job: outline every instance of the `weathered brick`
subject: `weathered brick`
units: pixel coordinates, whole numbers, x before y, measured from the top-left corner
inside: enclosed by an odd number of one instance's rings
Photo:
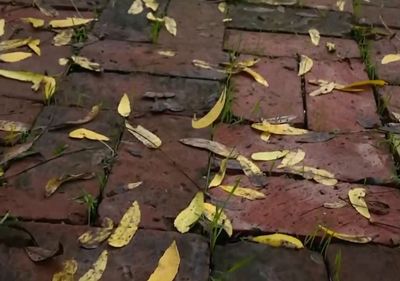
[[[400,47],[400,41],[396,40],[395,38],[391,39],[385,39],[387,38],[377,41],[371,41],[371,56],[372,63],[375,68],[376,75],[380,78],[392,84],[396,85],[400,85],[400,75],[398,70],[400,66],[400,61],[390,63],[385,65],[381,64],[381,62],[384,56],[390,54],[397,54]]]
[[[297,63],[295,59],[289,58],[270,59],[264,58],[251,68],[262,75],[269,83],[269,87],[264,86],[255,81],[252,77],[245,73],[238,74],[232,78],[233,91],[234,101],[232,107],[232,111],[235,116],[241,117],[253,121],[260,120],[260,118],[270,118],[278,116],[291,115],[297,116],[295,122],[299,124],[304,124],[304,113],[301,89],[301,81],[297,74]]]
[[[49,5],[54,8],[59,9],[63,9],[76,10],[74,9],[83,10],[89,10],[91,11],[101,9],[105,6],[108,0],[74,0],[73,2],[69,0],[44,0],[43,3]],[[32,1],[30,0],[0,0],[1,5],[2,4],[12,4],[28,6],[32,6]]]
[[[322,10],[329,10],[340,11],[340,10],[337,4],[339,2],[336,0],[301,0],[299,5],[302,6],[319,9]],[[353,13],[353,5],[352,1],[345,1],[343,12],[346,12]]]
[[[359,60],[351,60],[347,62],[314,61],[314,65],[310,72],[305,75],[306,81],[306,97],[308,125],[311,130],[318,131],[356,132],[364,130],[365,126],[369,127],[378,126],[380,123],[372,88],[357,94],[334,91],[331,93],[314,97],[308,95],[319,86],[310,85],[309,81],[321,79],[336,82],[342,84],[348,84],[359,81],[368,80],[368,77],[364,70],[364,66]]]
[[[398,86],[385,86],[385,87],[379,90],[381,101],[381,106],[385,108],[389,111],[390,114],[395,113],[400,113],[400,87]],[[399,121],[394,118],[394,116],[391,116],[394,120],[392,121]]]
[[[384,26],[386,25],[393,28],[400,28],[400,20],[398,16],[400,12],[400,7],[396,8],[382,7],[370,6],[364,5],[359,9],[360,11],[358,17],[358,23],[361,24],[371,26]]]

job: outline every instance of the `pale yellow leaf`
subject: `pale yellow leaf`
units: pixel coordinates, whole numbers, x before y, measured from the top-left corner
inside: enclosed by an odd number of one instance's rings
[[[40,41],[40,39],[33,39],[28,42],[28,47],[33,51],[39,56],[41,55],[41,51],[39,47]]]
[[[42,19],[38,18],[26,17],[28,18],[21,18],[22,21],[26,23],[29,23],[35,28],[43,27],[45,23],[46,22]]]
[[[209,185],[209,188],[219,186],[222,182],[224,178],[227,166],[227,160],[229,159],[223,159],[221,162],[219,171],[218,172],[213,178]]]
[[[44,85],[44,89],[45,99],[47,100],[51,99],[55,91],[56,87],[56,80],[52,77],[48,76],[44,76],[42,80],[42,82]]]
[[[65,18],[67,19],[57,20],[53,20],[49,22],[50,27],[55,28],[65,28],[74,27],[87,24],[95,20],[94,18],[85,18],[69,17]]]
[[[313,66],[313,60],[307,56],[303,55],[301,55],[301,60],[299,66],[298,76],[301,76],[305,74],[311,70]]]
[[[58,33],[53,39],[53,45],[58,46],[63,46],[68,45],[71,41],[73,37],[74,33],[74,29],[70,28],[68,29],[66,29],[59,32]]]
[[[228,158],[236,158],[240,155],[239,154],[237,150],[233,148],[230,148],[218,142],[205,139],[197,138],[187,138],[183,139],[180,139],[180,143],[181,142],[186,145],[193,146],[199,148],[206,149],[220,156]]]
[[[78,268],[78,263],[73,259],[69,260],[68,260],[63,263],[63,270],[54,274],[52,278],[52,281],[75,281],[74,276]]]
[[[118,106],[118,112],[121,116],[126,118],[127,117],[130,115],[131,111],[131,107],[129,98],[127,94],[125,92],[124,95],[122,97]]]
[[[160,55],[168,57],[173,57],[177,54],[173,51],[169,50],[159,50],[161,51],[156,52]]]
[[[159,7],[159,3],[155,0],[143,0],[144,3],[146,7],[154,11],[154,12],[157,11],[158,7]]]
[[[0,19],[0,36],[4,35],[5,31],[5,19]]]
[[[163,18],[155,17],[153,13],[152,12],[148,12],[146,15],[146,18],[151,21],[163,22],[166,20]]]
[[[302,149],[298,149],[295,151],[291,151],[285,155],[285,156],[282,160],[280,165],[276,168],[281,168],[290,167],[295,165],[303,161],[305,157],[306,154],[305,153]]]
[[[131,240],[138,229],[139,224],[141,220],[141,213],[139,205],[137,201],[134,201],[131,206],[125,213],[122,218],[118,226],[108,240],[108,244],[113,247],[119,248],[127,245]]]
[[[141,181],[137,182],[127,184],[127,187],[125,187],[129,190],[131,190],[136,188],[142,185],[144,183]]]
[[[329,53],[330,51],[331,53],[336,51],[336,47],[334,43],[330,42],[328,42],[326,43],[326,47]]]
[[[230,237],[233,233],[233,229],[231,221],[228,218],[223,211],[222,208],[218,208],[214,205],[210,203],[205,202],[203,206],[204,207],[203,211],[203,215],[207,218],[206,219],[212,222],[216,221],[217,224],[223,227],[223,228],[228,235]]]
[[[245,68],[245,67],[249,68],[253,66],[259,62],[260,60],[260,58],[253,57],[253,58],[248,59],[236,62],[237,63],[233,63],[233,68]],[[230,64],[232,63],[227,63]]]
[[[308,133],[308,131],[306,130],[293,127],[288,124],[272,124],[265,121],[261,122],[263,123],[254,123],[250,126],[255,129],[272,134],[283,135],[303,135]]]
[[[188,206],[178,214],[174,221],[174,225],[177,230],[181,233],[185,233],[189,231],[191,226],[199,219],[203,212],[204,204],[204,195],[202,192],[198,192],[194,197]]]
[[[59,58],[58,62],[59,64],[59,65],[63,66],[67,65],[70,60],[67,58]]]
[[[336,232],[328,228],[321,225],[319,225],[318,228],[322,230],[327,234],[338,239],[350,242],[363,244],[368,243],[372,241],[372,239],[373,238],[364,236],[347,234],[341,233]]]
[[[81,128],[79,128],[69,133],[69,137],[74,138],[81,139],[85,138],[91,140],[104,141],[108,141],[111,140],[107,137],[103,135],[87,129]]]
[[[135,127],[131,126],[126,120],[125,125],[129,132],[134,136],[146,146],[149,148],[155,149],[159,148],[162,144],[162,142],[160,138],[159,137],[140,125],[139,125]]]
[[[319,88],[315,90],[308,95],[312,96],[316,96],[324,94],[330,93],[335,89],[336,85],[336,83],[334,82],[330,82],[328,83],[323,85]]]
[[[7,77],[5,78],[13,79],[26,82],[31,82],[33,83],[32,88],[36,92],[39,88],[41,83],[44,76],[44,75],[36,73],[23,71],[16,71],[0,69],[0,76]]]
[[[3,41],[0,42],[0,51],[6,51],[6,50],[18,48],[26,45],[33,39],[29,38],[25,38],[23,39],[15,39]]]
[[[263,175],[263,173],[259,167],[253,162],[249,159],[242,155],[240,155],[236,158],[242,168],[242,169],[246,176],[251,177],[256,176]]]
[[[225,23],[226,22],[230,22],[234,19],[230,18],[225,18],[221,21]]]
[[[388,64],[394,62],[400,61],[400,54],[389,54],[384,56],[381,62],[383,64]]]
[[[201,60],[196,59],[192,60],[193,65],[200,68],[207,69],[214,69],[214,68],[211,64],[207,62],[202,60]]]
[[[165,26],[168,32],[174,36],[176,36],[177,32],[177,26],[176,22],[173,18],[166,16],[164,18]]]
[[[367,191],[363,188],[355,188],[349,190],[348,195],[350,201],[352,205],[356,210],[356,211],[364,217],[368,219],[372,218],[371,217],[368,207],[365,200],[366,192]]]
[[[144,9],[142,0],[134,0],[130,7],[128,11],[128,14],[136,15],[141,13]]]
[[[81,235],[79,236],[78,240],[80,244],[80,246],[86,249],[92,249],[96,248],[104,241],[108,239],[112,232],[113,228],[114,227],[113,222],[110,218],[106,217],[105,217],[102,223],[102,227],[100,228],[92,228]]]
[[[247,67],[245,67],[241,70],[249,74],[260,84],[266,87],[270,86],[269,85],[268,83],[260,74],[253,70]]]
[[[71,56],[71,60],[76,64],[85,69],[94,71],[99,72],[103,71],[99,63],[91,62],[88,58],[80,56]]]
[[[214,123],[213,122],[217,120],[222,111],[226,101],[226,89],[225,86],[218,100],[211,110],[204,116],[202,118],[198,119],[197,120],[195,116],[192,120],[192,127],[196,129],[204,128],[209,126]]]
[[[341,200],[334,202],[327,202],[323,204],[323,207],[330,209],[337,209],[345,207],[348,204],[345,201]]]
[[[344,11],[344,9],[346,1],[344,0],[337,0],[336,5],[338,7],[339,11]]]
[[[29,124],[21,122],[15,121],[4,120],[0,120],[0,129],[1,131],[14,132],[25,132],[29,130],[30,126]]]
[[[262,132],[260,136],[261,140],[265,141],[263,142],[268,142],[271,136],[271,134],[267,132]]]
[[[323,184],[323,185],[332,186],[336,185],[338,181],[335,177],[335,175],[325,170],[307,166],[292,166],[289,168],[297,173],[308,179],[311,178],[317,182]]]
[[[45,187],[45,196],[47,197],[51,196],[54,192],[56,192],[59,187],[63,184],[68,182],[80,180],[87,180],[91,179],[95,176],[94,173],[81,173],[77,174],[67,174],[62,176],[56,177],[51,178],[47,183]]]
[[[305,248],[302,242],[298,239],[292,236],[284,234],[276,233],[275,234],[267,235],[255,236],[257,237],[251,237],[250,240],[261,244],[265,244],[274,247],[281,247],[299,249]]]
[[[279,159],[283,157],[289,153],[289,150],[280,150],[282,151],[277,151],[261,152],[253,153],[251,156],[252,160],[261,161],[271,161]]]
[[[222,190],[235,196],[244,198],[250,200],[255,200],[262,199],[266,197],[265,194],[256,190],[249,188],[231,185],[221,185],[217,188],[223,189]]]
[[[10,53],[0,54],[0,61],[7,62],[9,63],[16,62],[27,59],[28,58],[32,56],[32,53],[24,52],[14,52]]]
[[[316,46],[320,45],[319,44],[320,38],[320,34],[318,30],[314,28],[310,29],[309,29],[308,33],[309,33],[311,40],[312,44],[314,44]]]
[[[218,4],[218,10],[222,13],[226,13],[227,9],[227,4],[226,2],[222,2]]]
[[[180,257],[178,249],[175,240],[172,243],[164,253],[160,259],[157,267],[151,275],[147,281],[173,281],[178,273],[180,262]]]
[[[101,278],[106,268],[108,259],[108,252],[107,250],[103,250],[97,260],[92,266],[78,281],[99,281]]]

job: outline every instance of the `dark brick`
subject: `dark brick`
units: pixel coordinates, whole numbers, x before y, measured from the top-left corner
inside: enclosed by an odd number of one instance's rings
[[[229,15],[233,20],[227,24],[229,28],[236,28],[257,31],[261,31],[284,32],[308,34],[309,28],[315,28],[319,30],[321,35],[332,36],[345,36],[350,34],[351,30],[351,15],[347,13],[340,13],[332,11],[327,11],[322,14],[317,10],[289,8],[285,8],[283,12],[279,11],[275,8],[250,5],[239,4],[234,6],[230,6]]]
[[[213,277],[222,276],[228,280],[237,281],[247,279],[257,281],[265,280],[274,281],[292,280],[301,281],[327,281],[328,279],[322,256],[318,253],[305,249],[297,251],[292,249],[274,248],[264,245],[247,242],[240,242],[236,243],[221,246],[217,246],[213,257],[214,263]]]
[[[338,6],[337,5],[338,0],[302,0],[300,1],[299,1],[301,6],[302,6],[319,9],[324,10],[329,10],[340,11]],[[343,12],[346,12],[353,13],[353,5],[352,1],[345,1],[344,9]]]
[[[380,7],[363,5],[359,10],[360,10],[358,17],[358,23],[361,24],[371,26],[384,26],[386,25],[393,28],[400,28],[400,20],[398,16],[400,12],[400,6],[397,8]]]
[[[384,107],[388,110],[390,114],[395,113],[400,113],[400,87],[398,86],[385,86],[385,87],[379,90],[381,101],[382,106]],[[398,122],[399,121],[395,119],[392,121],[394,121]],[[390,117],[394,118],[394,115]]]
[[[72,2],[69,0],[44,0],[43,3],[49,5],[54,8],[59,9],[66,9],[75,10],[76,8],[80,10],[89,10],[91,11],[101,9],[105,6],[108,0],[75,0]],[[32,6],[32,1],[30,0],[0,0],[1,5],[2,4],[12,4],[28,6]]]
[[[392,84],[396,85],[400,85],[400,75],[398,70],[400,66],[400,61],[391,63],[384,65],[380,64],[384,56],[390,54],[397,54],[400,47],[400,41],[396,40],[396,38],[392,39],[384,39],[377,41],[371,41],[371,57],[372,63],[375,68],[377,76],[382,79]]]

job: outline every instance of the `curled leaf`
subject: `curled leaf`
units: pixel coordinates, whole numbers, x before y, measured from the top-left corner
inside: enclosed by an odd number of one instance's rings
[[[295,165],[303,161],[305,157],[305,153],[302,149],[298,149],[295,151],[291,151],[287,153],[281,162],[281,164],[276,168],[281,168],[290,167]]]
[[[253,177],[263,175],[263,173],[259,167],[253,162],[249,159],[243,156],[244,155],[240,155],[236,158],[240,164],[241,167],[246,176],[251,177]]]
[[[78,263],[73,259],[69,260],[68,260],[63,263],[63,270],[54,274],[52,278],[52,281],[74,281],[74,276],[78,268]]]
[[[362,89],[359,89],[359,88],[367,86],[379,86],[381,87],[386,85],[387,83],[386,81],[382,80],[364,80],[362,81],[354,82],[350,84],[346,85],[342,85],[336,84],[335,89],[342,91],[351,91],[349,92],[358,91],[362,91]]]
[[[71,60],[72,60],[74,64],[78,65],[83,68],[89,70],[100,72],[102,71],[102,68],[99,63],[91,62],[88,58],[79,56],[71,56]]]
[[[49,22],[50,27],[55,28],[65,28],[74,27],[87,24],[96,19],[92,18],[85,18],[69,17],[65,18],[67,19],[57,20],[53,20]]]
[[[26,23],[29,23],[35,28],[43,27],[45,23],[46,22],[42,19],[38,18],[26,17],[28,18],[21,18],[22,21]]]
[[[363,188],[355,188],[349,190],[348,195],[350,201],[352,205],[356,210],[356,211],[364,217],[368,219],[372,218],[371,217],[365,199],[364,199],[366,195],[366,190]]]
[[[231,185],[221,185],[217,188],[219,188],[235,196],[244,198],[250,200],[254,200],[263,199],[266,197],[265,194],[254,189],[237,186]]]
[[[82,247],[88,249],[92,249],[96,248],[104,241],[108,239],[112,232],[113,228],[114,227],[113,222],[110,218],[106,217],[105,217],[102,223],[102,227],[100,228],[93,229],[89,230],[81,235],[80,235],[78,239],[81,246]]]
[[[159,137],[140,125],[134,127],[131,125],[126,121],[125,124],[126,127],[131,134],[140,141],[147,147],[149,148],[156,149],[160,147],[162,143],[161,139]]]
[[[196,129],[204,128],[209,126],[218,118],[222,111],[226,101],[226,88],[224,88],[221,94],[221,95],[216,103],[213,107],[206,115],[199,119],[196,119],[196,116],[192,121],[192,127]]]
[[[100,280],[106,268],[108,259],[108,251],[104,249],[96,261],[92,266],[78,281],[96,281]]]
[[[204,199],[204,195],[202,192],[198,192],[194,197],[188,206],[178,214],[174,221],[174,225],[177,230],[181,233],[185,233],[189,231],[191,226],[199,219],[203,212]]]
[[[12,160],[18,157],[29,150],[32,147],[33,143],[34,142],[29,142],[27,143],[21,144],[5,149],[0,160],[0,165],[2,165],[7,162]]]
[[[215,187],[221,184],[224,178],[227,166],[227,160],[229,159],[225,159],[221,161],[221,163],[220,168],[217,174],[216,173],[209,185],[209,188],[214,187]]]
[[[157,11],[157,10],[159,6],[159,2],[158,4],[156,0],[143,0],[144,3],[146,7],[154,11],[154,12]]]
[[[303,135],[308,133],[308,131],[306,130],[293,127],[288,124],[271,124],[265,121],[261,122],[263,123],[254,123],[250,126],[253,128],[261,131],[271,133],[269,134],[286,135]]]
[[[328,42],[326,43],[326,47],[328,51],[328,52],[332,53],[336,51],[336,47],[334,43],[330,42]]]
[[[178,249],[175,241],[169,246],[160,259],[156,268],[147,281],[161,281],[159,280],[168,281],[173,281],[178,273],[180,262],[180,257]]]
[[[265,244],[274,247],[281,247],[299,249],[305,248],[302,242],[298,239],[292,236],[284,234],[276,233],[275,234],[267,235],[255,236],[257,237],[251,237],[250,240],[261,244]]]
[[[134,0],[130,7],[128,11],[128,14],[136,15],[141,13],[144,9],[142,0]]]
[[[312,44],[316,46],[320,45],[319,44],[320,38],[320,34],[318,30],[314,28],[310,29],[309,29],[308,33],[309,33],[311,40]]]
[[[400,61],[400,54],[389,54],[384,56],[381,62],[381,64],[387,64],[395,62]]]
[[[58,177],[51,178],[47,183],[45,187],[45,196],[48,197],[52,195],[61,185],[67,182],[75,181],[80,180],[87,180],[92,179],[95,175],[94,173],[90,173],[86,172],[86,173],[73,174],[69,174]]]
[[[68,29],[62,30],[58,32],[58,33],[53,39],[53,45],[58,46],[63,46],[68,45],[71,41],[73,37],[74,33],[74,29],[70,28]]]
[[[319,169],[307,166],[291,166],[290,169],[291,171],[295,171],[296,173],[301,175],[305,178],[309,179],[311,178],[317,182],[323,184],[323,185],[332,186],[336,185],[338,181],[337,180],[333,174],[323,169]]]
[[[279,159],[283,157],[289,153],[289,150],[281,150],[279,151],[260,152],[254,153],[251,156],[252,159],[258,161],[271,161]]]
[[[337,209],[345,207],[348,204],[345,201],[341,200],[334,202],[327,202],[323,204],[323,207],[330,209]]]
[[[25,247],[24,249],[29,258],[34,262],[41,262],[47,260],[60,254],[62,254],[63,250],[62,244],[58,243],[56,247],[50,248],[45,248],[38,246],[33,246]]]
[[[197,138],[187,138],[183,139],[180,139],[180,142],[186,145],[187,145],[199,148],[206,149],[220,156],[227,158],[236,158],[240,155],[239,154],[237,150],[233,148],[230,148],[218,142],[205,139]]]
[[[87,114],[86,116],[77,120],[75,120],[65,121],[64,123],[56,125],[50,128],[52,130],[60,129],[73,125],[80,125],[88,123],[95,119],[98,114],[99,114],[100,110],[100,105],[96,105],[91,108],[91,109]]]
[[[217,224],[223,227],[223,228],[228,235],[230,237],[233,233],[233,229],[231,221],[230,221],[221,208],[218,208],[214,205],[210,203],[204,203],[203,208],[204,206],[203,213],[203,214],[207,219],[208,220],[212,222],[216,221]]]
[[[373,238],[364,236],[347,234],[341,233],[336,232],[328,228],[321,225],[318,225],[318,228],[325,232],[328,235],[336,238],[342,240],[355,243],[363,244],[368,243],[372,241],[372,239]]]
[[[39,56],[41,55],[41,51],[39,46],[40,42],[40,39],[32,39],[34,40],[30,40],[27,45],[28,45],[28,46],[33,52]]]
[[[268,83],[260,74],[253,70],[248,67],[245,67],[241,70],[249,74],[260,84],[266,87],[270,86],[269,85]]]
[[[308,95],[313,96],[318,96],[324,94],[331,93],[335,88],[336,87],[336,83],[334,82],[330,82],[328,83],[323,85],[319,88],[313,91]]]
[[[0,54],[0,61],[7,62],[9,63],[21,61],[26,59],[32,56],[32,53],[26,52],[14,52],[10,53]]]
[[[82,139],[85,138],[91,140],[104,141],[108,141],[111,140],[107,137],[103,135],[87,129],[83,128],[79,128],[69,133],[69,137],[78,139]]]
[[[129,98],[127,94],[125,93],[122,97],[118,106],[118,113],[123,117],[128,117],[131,111],[131,107]]]
[[[260,136],[261,140],[266,141],[264,142],[268,142],[271,136],[271,134],[267,132],[262,132]]]
[[[298,76],[301,76],[305,74],[311,70],[313,66],[313,60],[307,56],[303,55],[301,55],[301,60],[299,66]]]
[[[168,32],[174,36],[176,36],[177,32],[177,26],[176,22],[173,18],[166,16],[165,15],[164,20],[165,26]]]

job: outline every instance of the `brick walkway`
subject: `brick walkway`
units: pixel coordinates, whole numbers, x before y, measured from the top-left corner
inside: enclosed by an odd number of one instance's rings
[[[0,227],[0,281],[35,281],[50,280],[55,272],[60,271],[65,260],[75,258],[79,264],[77,276],[85,273],[105,248],[110,250],[109,262],[101,280],[147,280],[165,249],[176,239],[182,261],[175,281],[191,280],[346,281],[395,281],[400,277],[400,192],[398,188],[398,155],[393,144],[400,130],[388,124],[398,121],[393,113],[400,113],[400,61],[384,65],[380,62],[385,55],[399,53],[400,46],[400,4],[398,0],[346,0],[342,12],[335,0],[302,0],[300,4],[281,6],[254,3],[291,2],[297,1],[238,0],[228,6],[226,14],[219,12],[217,0],[159,0],[158,15],[167,15],[177,21],[177,36],[172,36],[164,27],[159,30],[146,17],[147,10],[138,15],[127,14],[133,0],[43,0],[58,11],[60,19],[72,16],[99,18],[82,31],[85,39],[70,46],[55,46],[51,43],[55,33],[49,29],[35,29],[19,19],[27,17],[53,19],[43,15],[29,0],[0,0],[0,17],[6,21],[5,33],[0,39],[39,38],[42,54],[17,63],[0,63],[0,69],[31,71],[56,77],[57,86],[54,98],[47,104],[41,94],[33,92],[30,84],[0,77],[0,119],[28,123],[32,132],[13,140],[8,132],[0,132],[2,158],[15,146],[30,141],[46,127],[25,156],[3,163],[4,174],[0,179],[0,215],[9,217]],[[235,148],[247,158],[254,152],[301,148],[307,153],[303,164],[329,170],[340,182],[333,188],[288,174],[267,162],[256,162],[266,175],[266,182],[260,190],[266,195],[265,199],[253,201],[229,196],[218,188],[206,191],[208,201],[218,205],[228,198],[224,211],[233,222],[234,234],[230,239],[222,235],[216,248],[211,251],[206,226],[195,225],[190,234],[179,234],[172,224],[178,213],[186,207],[199,190],[206,190],[208,174],[218,171],[220,159],[216,155],[179,143],[181,138],[198,138],[211,139]],[[261,60],[252,68],[268,80],[269,88],[262,86],[245,74],[234,75],[230,81],[232,101],[228,108],[234,116],[207,129],[192,129],[191,122],[193,115],[202,116],[215,104],[227,79],[225,73],[194,67],[192,60],[197,59],[216,64],[227,61],[233,52],[244,58],[255,55]],[[129,245],[121,249],[112,249],[104,243],[97,249],[89,250],[80,248],[76,238],[89,228],[97,228],[104,217],[110,217],[116,225],[126,210],[137,199],[142,211],[140,229]],[[278,248],[242,241],[245,236],[279,232],[293,235],[304,241],[314,233],[319,223],[339,232],[371,237],[372,243],[360,245],[333,239],[326,250],[317,241],[301,250]],[[249,125],[260,118],[294,115],[293,125],[316,132],[333,133],[329,138],[304,140],[304,136],[274,136],[266,143]],[[75,140],[67,137],[72,127],[51,131],[52,126],[84,117],[92,106],[101,103],[101,113],[84,127],[106,135],[111,139],[108,143],[115,153],[101,143],[87,140]],[[124,129],[124,119],[115,111],[123,93],[127,93],[134,107],[129,122],[141,125],[158,135],[163,143],[159,150],[148,149]],[[317,88],[308,81],[322,79],[345,84],[369,79],[384,79],[389,85],[354,94],[335,91],[327,95],[312,97],[307,94]],[[348,190],[361,185],[367,190],[367,202],[383,202],[387,207],[384,212],[371,208],[372,222],[360,216],[351,205],[336,209],[323,208],[324,203],[346,199]],[[92,179],[65,183],[51,198],[44,197],[44,188],[51,177],[84,172],[95,173]],[[23,249],[33,242],[43,247],[52,248],[60,242],[63,246],[63,252],[46,262],[33,263]],[[99,63],[105,71],[97,73],[59,65],[58,59],[78,54]],[[224,184],[233,183],[240,177],[243,186],[253,185],[233,160],[229,165]],[[300,55],[307,55],[315,62],[311,71],[301,77],[297,75]],[[174,93],[173,99],[153,99],[144,97],[147,92]],[[319,46],[313,45],[308,34],[309,28],[315,28],[322,34]],[[77,199],[83,196],[98,200],[89,219],[88,206]],[[143,181],[140,187],[129,191],[122,189],[127,183]],[[336,52],[327,52],[326,42],[335,43]],[[161,55],[159,51],[174,51],[174,56]]]

